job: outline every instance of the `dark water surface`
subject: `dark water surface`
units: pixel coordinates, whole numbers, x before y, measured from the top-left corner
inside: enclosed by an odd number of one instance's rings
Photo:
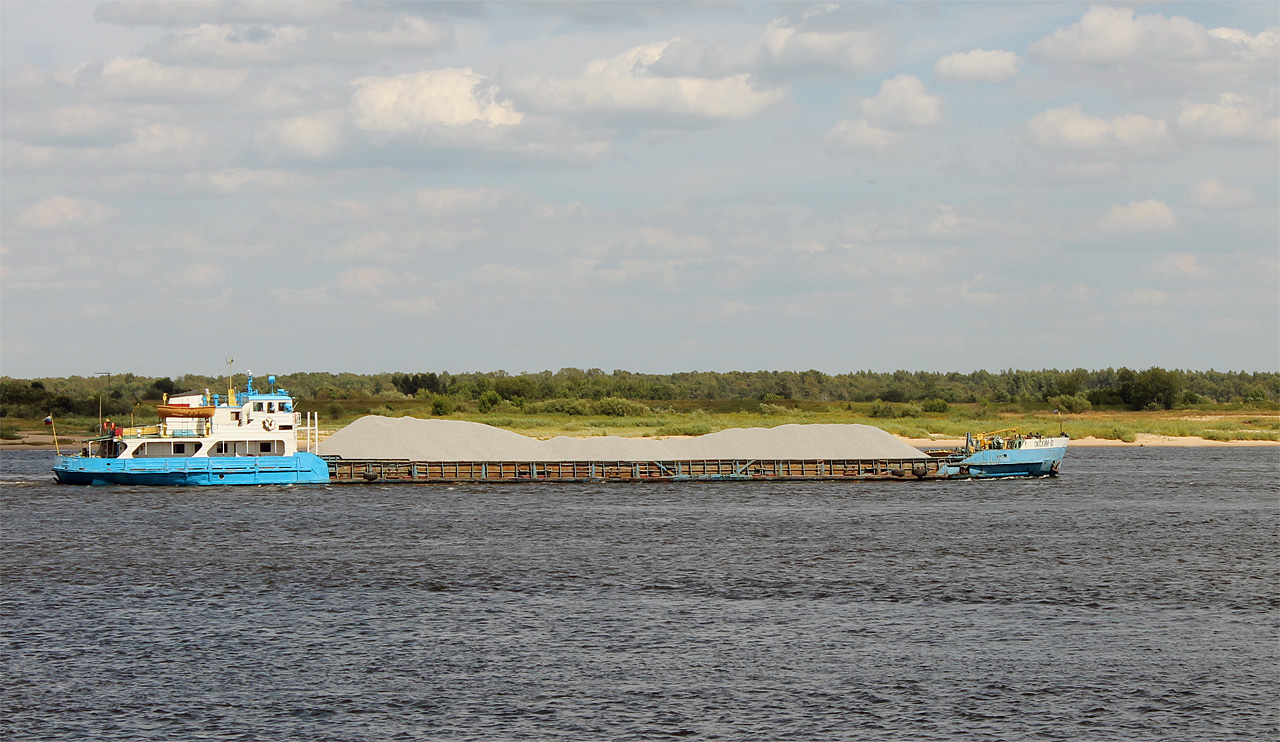
[[[465,739],[950,740],[1179,740],[1280,738],[1277,710],[1280,586],[1276,449],[1144,449],[1071,449],[1059,479],[999,482],[293,487],[192,488],[68,487],[52,484],[47,452],[4,453],[1,460],[3,676],[0,686],[0,737],[12,740],[338,740]]]

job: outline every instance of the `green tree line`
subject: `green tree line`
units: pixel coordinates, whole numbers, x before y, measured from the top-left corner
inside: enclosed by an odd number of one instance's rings
[[[960,372],[860,371],[832,375],[817,371],[687,372],[656,374],[571,368],[533,373],[510,374],[504,371],[463,373],[431,372],[365,374],[305,372],[277,376],[277,384],[302,400],[419,397],[439,400],[445,408],[453,401],[537,403],[553,400],[635,400],[639,401],[722,400],[857,402],[1049,402],[1072,412],[1095,406],[1125,406],[1135,409],[1165,409],[1201,403],[1260,402],[1280,400],[1280,373],[1168,370],[1156,367],[1141,370],[1125,368],[1021,371],[1017,370]],[[205,389],[225,394],[228,378],[190,374],[172,378],[119,374],[109,377],[52,377],[33,379],[0,378],[0,417],[29,418],[47,415],[125,415],[141,403],[158,400],[166,393]],[[237,388],[244,389],[243,374],[232,380]],[[257,388],[266,387],[266,377],[255,378]]]

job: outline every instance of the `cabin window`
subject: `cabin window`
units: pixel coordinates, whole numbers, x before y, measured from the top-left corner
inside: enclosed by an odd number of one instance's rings
[[[260,453],[271,453],[273,447],[271,442],[260,442]]]
[[[253,406],[253,411],[258,412],[263,412],[263,402],[255,402]]]
[[[240,411],[231,411],[231,421],[240,421]]]
[[[275,402],[268,402],[266,411],[269,413],[275,413]]]
[[[173,451],[175,455],[180,454],[185,454],[186,450],[186,443],[173,443]]]

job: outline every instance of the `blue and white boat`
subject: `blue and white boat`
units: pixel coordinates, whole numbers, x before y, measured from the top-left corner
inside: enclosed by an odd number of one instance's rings
[[[929,451],[930,455],[945,458],[938,468],[937,476],[947,478],[996,478],[1057,476],[1070,438],[1064,433],[1057,436],[1022,435],[1000,436],[1013,431],[998,431],[979,435],[968,434],[963,448],[956,450]]]
[[[57,481],[64,484],[96,485],[105,484],[182,486],[200,485],[301,484],[328,483],[329,465],[313,452],[318,439],[315,415],[296,412],[293,399],[286,390],[275,388],[275,377],[269,377],[271,391],[256,391],[250,373],[244,394],[229,388],[226,396],[195,391],[167,397],[157,410],[162,419],[156,426],[108,428],[98,437],[87,440],[79,455],[58,455],[53,470]],[[303,432],[306,450],[299,450],[298,433]]]

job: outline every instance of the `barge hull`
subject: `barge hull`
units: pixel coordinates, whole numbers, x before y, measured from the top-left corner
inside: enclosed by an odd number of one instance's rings
[[[1057,472],[1057,462],[1046,463],[1041,457],[1034,461],[969,464],[969,455],[940,458],[824,460],[736,460],[512,462],[492,461],[423,461],[327,458],[331,484],[381,483],[411,483],[434,484],[546,482],[551,483],[590,482],[802,481],[890,481],[1054,476]]]

